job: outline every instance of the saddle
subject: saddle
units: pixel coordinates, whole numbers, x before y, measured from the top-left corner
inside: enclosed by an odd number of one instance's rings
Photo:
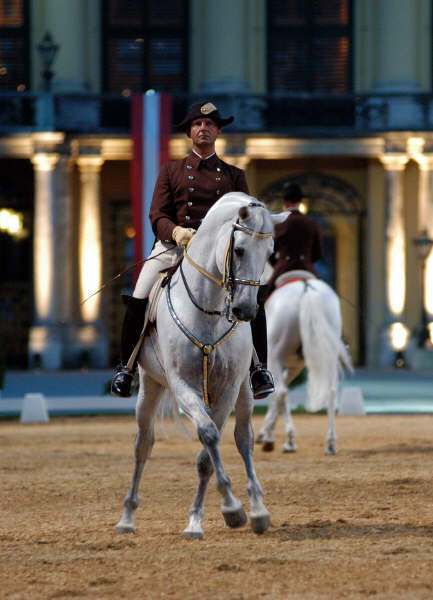
[[[275,284],[275,288],[280,288],[288,284],[293,283],[297,281],[307,281],[313,279],[317,279],[317,277],[312,273],[308,271],[304,270],[294,270],[292,271],[286,272],[281,275],[276,279]]]
[[[157,280],[150,291],[148,304],[146,309],[143,331],[145,335],[148,325],[153,325],[156,321],[156,314],[159,300],[164,288],[169,282],[181,263],[182,258],[176,264],[161,271]]]
[[[275,280],[275,288],[278,289],[284,286],[298,281],[307,282],[308,280],[317,279],[317,277],[311,272],[303,270],[294,270],[282,274]],[[294,374],[293,379],[297,376],[304,366],[304,358],[302,344],[296,349],[296,355],[292,357],[293,363],[288,365],[290,368],[290,372]],[[286,382],[290,384],[290,381]]]

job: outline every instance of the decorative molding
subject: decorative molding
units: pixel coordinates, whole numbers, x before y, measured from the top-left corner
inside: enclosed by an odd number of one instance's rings
[[[398,153],[386,153],[379,157],[386,171],[404,171],[406,165],[409,159],[409,155]]]

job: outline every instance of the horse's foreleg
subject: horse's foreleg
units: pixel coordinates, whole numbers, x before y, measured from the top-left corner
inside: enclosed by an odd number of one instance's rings
[[[223,467],[219,448],[220,438],[219,430],[216,424],[208,415],[203,405],[201,398],[195,396],[191,389],[176,394],[181,407],[185,414],[196,424],[198,436],[204,448],[204,453],[199,455],[198,467],[200,480],[199,486],[190,517],[190,522],[183,534],[188,537],[202,537],[201,523],[202,505],[208,481],[212,473],[211,466],[215,472],[217,483],[217,488],[223,498],[221,509],[227,525],[231,527],[239,527],[247,521],[241,503],[233,494],[230,480]],[[191,517],[195,527],[200,522],[200,534],[188,536],[188,532],[191,522]],[[221,428],[228,415],[222,415],[217,421],[221,421]]]
[[[337,451],[336,448],[336,435],[335,418],[336,404],[337,392],[337,388],[335,383],[333,383],[330,390],[329,395],[329,400],[327,405],[328,427],[326,440],[325,447],[325,455],[335,455]]]
[[[123,507],[123,513],[116,527],[117,533],[126,533],[135,532],[134,517],[134,513],[137,508],[139,503],[138,492],[140,482],[145,463],[149,456],[154,443],[154,418],[160,395],[162,390],[161,386],[146,376],[142,376],[141,372],[140,390],[136,408],[136,417],[138,425],[138,430],[135,442],[135,466],[130,488],[124,500]]]
[[[248,493],[251,510],[250,515],[251,525],[254,532],[260,534],[267,530],[270,524],[270,515],[263,502],[263,492],[255,472],[253,461],[253,446],[254,442],[251,421],[253,406],[252,394],[248,382],[244,382],[241,388],[240,396],[236,405],[236,422],[234,435],[237,447],[244,462],[248,481]]]
[[[185,529],[183,533],[184,537],[191,539],[203,539],[203,534],[202,521],[204,512],[203,511],[204,500],[209,481],[213,472],[213,467],[209,456],[206,450],[202,449],[197,458],[197,472],[199,480],[197,492],[190,510],[188,526]]]

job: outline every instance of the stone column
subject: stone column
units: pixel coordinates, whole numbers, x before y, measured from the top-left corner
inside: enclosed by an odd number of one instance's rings
[[[393,323],[402,322],[405,307],[406,287],[406,244],[403,209],[404,205],[403,178],[405,168],[408,158],[405,154],[395,153],[382,155],[381,160],[385,170],[385,244],[386,304],[385,320],[383,333],[385,337],[383,347],[381,362],[383,366],[391,364],[393,352],[389,344],[389,328]]]
[[[414,158],[418,162],[419,170],[418,201],[417,229],[416,234],[424,230],[428,233],[429,237],[433,239],[433,154],[430,152],[417,154]],[[421,321],[421,311],[425,310],[430,328],[433,321],[433,252],[431,252],[426,261],[424,272],[424,297],[421,297],[421,288],[418,295],[418,301],[419,311],[417,315],[415,332],[417,330]],[[427,350],[424,348],[419,348],[417,344],[417,337],[413,340],[412,357],[412,366],[431,369],[433,364],[433,358],[431,350]],[[421,269],[420,259],[416,255],[416,250],[413,254],[414,267],[418,270]]]
[[[107,340],[101,321],[101,295],[97,294],[87,299],[102,286],[102,236],[100,202],[100,176],[103,160],[99,155],[79,156],[77,163],[79,170],[80,184],[79,239],[79,281],[80,315],[82,324],[78,332],[78,342],[81,348],[83,362],[98,368],[107,367]]]
[[[41,152],[35,154],[32,159],[35,177],[34,248],[33,268],[34,272],[34,287],[35,317],[34,324],[30,331],[29,346],[30,366],[54,369],[60,368],[62,360],[62,344],[61,333],[58,326],[58,297],[56,287],[60,265],[57,264],[56,232],[57,224],[55,185],[55,169],[59,159],[59,155],[51,152]]]

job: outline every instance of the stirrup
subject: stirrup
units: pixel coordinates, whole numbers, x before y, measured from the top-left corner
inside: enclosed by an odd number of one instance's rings
[[[255,366],[255,367],[250,376],[250,383],[253,393],[254,399],[264,399],[275,391],[274,381],[271,373],[263,365],[259,364]]]
[[[129,397],[133,394],[131,390],[134,377],[134,371],[131,371],[126,365],[121,364],[116,367],[115,374],[112,379],[111,386],[111,394],[120,397]]]

